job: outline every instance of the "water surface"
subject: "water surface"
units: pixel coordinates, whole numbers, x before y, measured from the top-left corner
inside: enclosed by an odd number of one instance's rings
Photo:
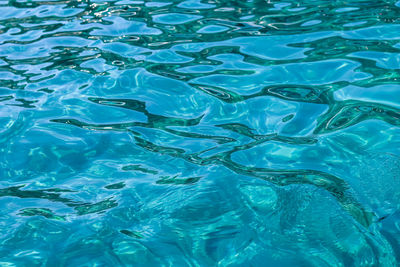
[[[397,266],[400,257],[400,1],[387,0],[375,1],[265,1],[185,0],[152,2],[123,0],[119,1],[86,0],[68,1],[0,1],[0,266]]]

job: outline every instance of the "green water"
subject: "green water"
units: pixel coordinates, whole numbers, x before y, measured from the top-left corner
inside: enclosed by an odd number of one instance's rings
[[[25,1],[0,1],[0,266],[343,266],[397,266],[400,260],[400,1],[257,1],[194,0],[180,1]]]

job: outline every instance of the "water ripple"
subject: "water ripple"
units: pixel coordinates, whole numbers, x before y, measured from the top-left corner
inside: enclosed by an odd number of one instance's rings
[[[400,143],[400,2],[395,0],[371,1],[263,1],[181,0],[155,2],[130,0],[36,1],[0,1],[0,202],[3,208],[0,213],[0,266],[78,266],[82,265],[195,266],[233,265],[270,266],[395,266],[400,260],[400,205],[399,201]]]

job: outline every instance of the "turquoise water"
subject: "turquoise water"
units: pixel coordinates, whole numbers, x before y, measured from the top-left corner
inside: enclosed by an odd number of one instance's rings
[[[400,1],[385,0],[377,1],[257,1],[196,0],[159,2],[121,0],[117,1],[35,1],[0,1],[0,266],[358,266],[396,266],[400,259]]]

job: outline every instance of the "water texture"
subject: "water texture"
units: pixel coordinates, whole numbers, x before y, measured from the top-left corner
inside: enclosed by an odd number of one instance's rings
[[[362,266],[396,266],[400,260],[400,1],[386,0],[374,1],[356,0],[352,1],[198,0],[152,2],[124,0],[26,1],[0,1],[0,266]]]

